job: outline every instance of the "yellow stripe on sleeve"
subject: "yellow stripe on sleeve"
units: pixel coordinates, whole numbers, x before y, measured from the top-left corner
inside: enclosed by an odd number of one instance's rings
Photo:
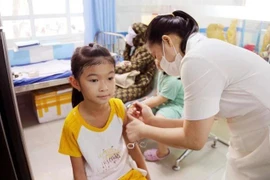
[[[124,121],[126,115],[126,111],[125,107],[123,103],[120,99],[114,98],[111,99],[112,103],[111,104],[115,106],[113,107],[115,110],[116,115],[122,119]]]
[[[74,112],[76,107],[69,113],[69,114],[66,119],[62,130],[62,134],[61,136],[59,149],[59,153],[67,155],[74,157],[81,157],[82,155],[81,150],[80,152],[79,146],[77,142],[78,136],[80,131],[81,125],[78,120],[77,120]]]

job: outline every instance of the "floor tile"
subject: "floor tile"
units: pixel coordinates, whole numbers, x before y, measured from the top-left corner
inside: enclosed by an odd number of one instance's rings
[[[49,174],[54,174],[58,171],[68,169],[70,169],[70,173],[72,172],[71,169],[71,165],[69,157],[58,153],[58,144],[56,143],[52,143],[50,144],[46,144],[37,148],[29,154],[29,158],[33,174],[34,174],[35,179],[39,180],[39,177],[44,176],[49,176]]]
[[[171,155],[167,158],[159,162],[155,163],[151,162],[146,162],[149,169],[151,177],[158,180],[160,179],[173,180],[184,179],[197,180],[205,179],[207,178],[225,165],[226,159],[226,153],[227,146],[219,143],[216,149],[211,147],[212,142],[208,142],[202,150],[198,151],[194,151],[185,158],[180,164],[181,170],[177,171],[172,170],[172,166],[174,165],[175,161],[181,154],[184,151],[173,148],[169,148],[171,149]],[[145,148],[153,148],[155,143],[151,141],[147,143],[149,147]],[[217,151],[219,149],[226,149],[222,150]]]
[[[50,130],[50,131],[54,136],[55,140],[59,145],[60,139],[60,137],[61,135],[64,122],[64,119],[60,120],[58,120],[50,122],[47,123],[48,126]]]
[[[221,180],[224,174],[225,170],[225,166],[222,167],[215,172],[206,179],[207,180]]]

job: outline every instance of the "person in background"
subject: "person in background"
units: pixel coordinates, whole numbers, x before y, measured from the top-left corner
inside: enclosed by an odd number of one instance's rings
[[[147,29],[147,25],[140,23],[135,23],[129,27],[127,36],[126,37],[126,47],[124,53],[124,57],[125,63],[119,63],[122,65],[117,65],[115,70],[116,74],[122,74],[130,72],[133,70],[139,71],[141,73],[136,76],[134,84],[127,88],[122,88],[117,86],[116,89],[115,97],[121,99],[125,103],[129,101],[135,100],[140,98],[144,96],[153,89],[154,79],[156,69],[153,56],[148,52],[145,46],[145,33]]]
[[[155,115],[156,117],[174,119],[179,119],[182,117],[184,101],[184,92],[182,84],[180,79],[176,77],[167,75],[166,72],[163,71],[159,65],[157,61],[155,61],[156,65],[159,70],[157,86],[157,95],[147,99],[144,101],[142,103],[150,107]],[[144,152],[144,156],[147,161],[149,161],[153,162],[161,160],[165,158],[170,154],[170,150],[166,145],[159,143],[158,144],[158,149],[151,149],[147,150]]]
[[[118,179],[123,180],[131,178],[141,180],[150,179],[141,151],[137,145],[132,149],[128,150],[126,146],[129,142],[123,129],[126,123],[125,107],[121,100],[113,98],[115,87],[115,61],[112,57],[107,49],[95,44],[91,44],[88,46],[81,47],[76,49],[72,57],[71,62],[72,75],[70,78],[70,82],[73,87],[72,98],[72,103],[73,109],[68,115],[64,123],[60,143],[59,152],[66,155],[70,156],[74,177],[75,180],[107,180]]]

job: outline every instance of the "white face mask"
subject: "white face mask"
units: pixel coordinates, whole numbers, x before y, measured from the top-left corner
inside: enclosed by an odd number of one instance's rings
[[[134,31],[131,26],[128,28],[128,33],[125,38],[126,38],[126,43],[131,46],[135,46],[133,44],[133,40],[136,36],[137,35]]]
[[[162,40],[163,53],[162,60],[161,58],[160,64],[161,68],[169,75],[173,76],[177,76],[180,77],[181,73],[180,68],[181,70],[181,62],[183,57],[182,56],[179,52],[178,54],[177,52],[174,46],[173,46],[176,56],[175,55],[175,60],[172,62],[170,62],[166,59],[165,54],[164,45]]]

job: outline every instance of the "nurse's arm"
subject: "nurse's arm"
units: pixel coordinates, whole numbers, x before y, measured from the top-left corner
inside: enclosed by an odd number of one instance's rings
[[[172,119],[156,116],[154,117],[152,118],[154,119],[149,119],[147,123],[149,125],[162,128],[168,128],[183,127],[184,121],[183,119]]]
[[[138,110],[139,110],[143,111],[147,118],[145,120],[144,118],[144,123],[145,123],[152,126],[164,128],[168,128],[183,127],[183,119],[170,119],[162,117],[154,116],[151,109],[151,104],[149,108],[149,102],[144,103],[142,102],[136,102],[132,105]],[[163,97],[165,99],[163,99],[165,102],[166,98]],[[134,111],[133,109],[132,111]],[[133,114],[132,112],[131,114]],[[144,115],[143,117],[145,117]]]
[[[152,139],[163,144],[174,147],[179,148],[183,148],[195,150],[199,150],[203,148],[203,147],[207,141],[212,125],[214,121],[214,116],[211,117],[206,119],[200,120],[183,120],[183,127],[173,128],[164,128],[154,127],[149,125],[145,125],[141,133],[142,137]]]

